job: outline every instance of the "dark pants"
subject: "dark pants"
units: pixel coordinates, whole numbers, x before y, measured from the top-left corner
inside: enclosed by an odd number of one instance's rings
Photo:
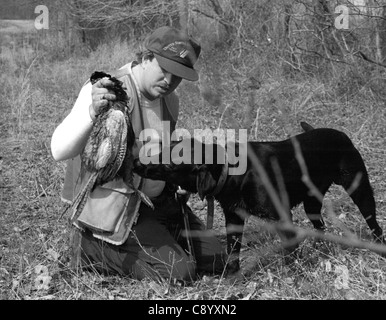
[[[226,255],[221,244],[216,238],[211,230],[206,230],[201,220],[188,209],[188,214],[195,257],[187,253],[187,239],[184,235],[183,218],[179,204],[173,196],[163,194],[153,202],[156,207],[154,211],[142,203],[140,210],[140,215],[127,240],[124,244],[118,246],[107,243],[93,237],[90,231],[82,233],[81,245],[82,249],[82,260],[83,264],[100,272],[128,276],[141,280],[146,277],[154,279],[173,279],[187,281],[195,280],[197,274],[221,274],[225,265]]]

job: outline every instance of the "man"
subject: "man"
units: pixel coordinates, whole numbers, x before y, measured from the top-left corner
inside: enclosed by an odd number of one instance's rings
[[[90,196],[84,210],[75,224],[81,231],[81,260],[84,266],[95,269],[101,272],[125,275],[140,279],[148,276],[154,279],[162,278],[189,281],[194,280],[197,273],[221,273],[225,263],[225,255],[221,245],[210,231],[205,231],[202,222],[187,208],[191,231],[194,235],[192,240],[195,256],[187,252],[186,239],[183,235],[183,216],[173,188],[160,181],[148,180],[135,176],[135,180],[138,186],[152,201],[155,207],[154,211],[144,204],[134,195],[124,195],[120,192],[125,186],[116,181],[107,184],[93,191],[99,195]],[[168,27],[161,27],[153,32],[146,40],[145,45],[146,50],[136,55],[138,60],[127,64],[113,75],[123,82],[125,90],[129,97],[133,127],[136,137],[136,148],[134,152],[137,156],[142,143],[138,140],[141,131],[148,128],[155,129],[161,138],[164,132],[162,121],[170,121],[173,131],[178,116],[179,102],[174,91],[183,79],[194,81],[198,80],[198,74],[193,68],[201,50],[199,44],[176,29]],[[79,156],[85,145],[101,108],[117,97],[108,88],[113,84],[106,77],[93,84],[87,82],[81,90],[71,112],[56,129],[53,134],[51,143],[52,155],[56,161],[69,160],[67,168],[63,197],[67,202],[73,200],[79,180],[84,182],[79,174]],[[115,208],[117,203],[123,204],[117,212]]]

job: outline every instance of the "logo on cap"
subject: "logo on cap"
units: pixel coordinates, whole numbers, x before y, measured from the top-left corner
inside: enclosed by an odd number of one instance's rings
[[[181,58],[187,57],[185,56],[189,53],[187,49],[186,48],[186,43],[181,41],[176,41],[172,43],[171,43],[164,47],[163,48],[164,51],[170,51],[174,53],[174,54],[178,54]],[[179,50],[182,50],[179,54],[178,53]]]
[[[184,58],[188,55],[189,51],[185,49],[181,51],[179,55],[181,58]]]

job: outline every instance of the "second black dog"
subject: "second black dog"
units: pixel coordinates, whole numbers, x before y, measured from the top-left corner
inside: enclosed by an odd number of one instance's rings
[[[282,180],[289,202],[289,209],[303,202],[305,211],[316,229],[323,230],[324,224],[321,214],[322,202],[310,193],[309,189],[302,180],[303,173],[296,156],[293,140],[298,141],[310,180],[323,197],[333,183],[342,186],[348,192],[354,181],[359,181],[355,189],[350,191],[350,196],[359,209],[377,242],[384,242],[382,229],[377,222],[375,203],[365,164],[360,154],[346,134],[337,130],[326,128],[313,129],[309,124],[301,123],[305,132],[283,141],[273,142],[248,142],[247,149],[248,157],[246,173],[239,175],[229,175],[224,168],[224,164],[217,164],[216,157],[218,145],[214,143],[213,156],[213,164],[194,164],[194,162],[178,164],[152,164],[144,165],[137,159],[134,166],[134,171],[143,177],[158,180],[163,180],[180,186],[184,189],[194,193],[198,192],[201,198],[212,194],[218,201],[224,211],[227,231],[227,252],[232,256],[227,268],[230,273],[239,270],[239,256],[245,216],[238,214],[240,210],[259,217],[279,220],[280,216],[256,168],[251,154],[255,155],[263,167],[277,193],[282,194],[282,189],[277,181]],[[284,244],[294,236],[293,232],[279,232]],[[281,179],[277,179],[279,171],[272,166],[272,159],[278,164]],[[205,148],[201,143],[201,148],[203,163],[205,158]],[[191,155],[193,161],[196,149],[192,147]],[[178,142],[174,142],[169,150],[164,152],[170,152]],[[290,209],[287,213],[291,218]]]

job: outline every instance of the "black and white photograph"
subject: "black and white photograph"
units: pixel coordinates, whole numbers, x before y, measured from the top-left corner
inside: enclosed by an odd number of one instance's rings
[[[243,318],[254,314],[265,305],[268,313],[276,310],[268,301],[307,301],[386,300],[386,0],[15,0],[0,0],[0,300],[79,301],[111,300],[140,301],[131,305],[142,316]]]

